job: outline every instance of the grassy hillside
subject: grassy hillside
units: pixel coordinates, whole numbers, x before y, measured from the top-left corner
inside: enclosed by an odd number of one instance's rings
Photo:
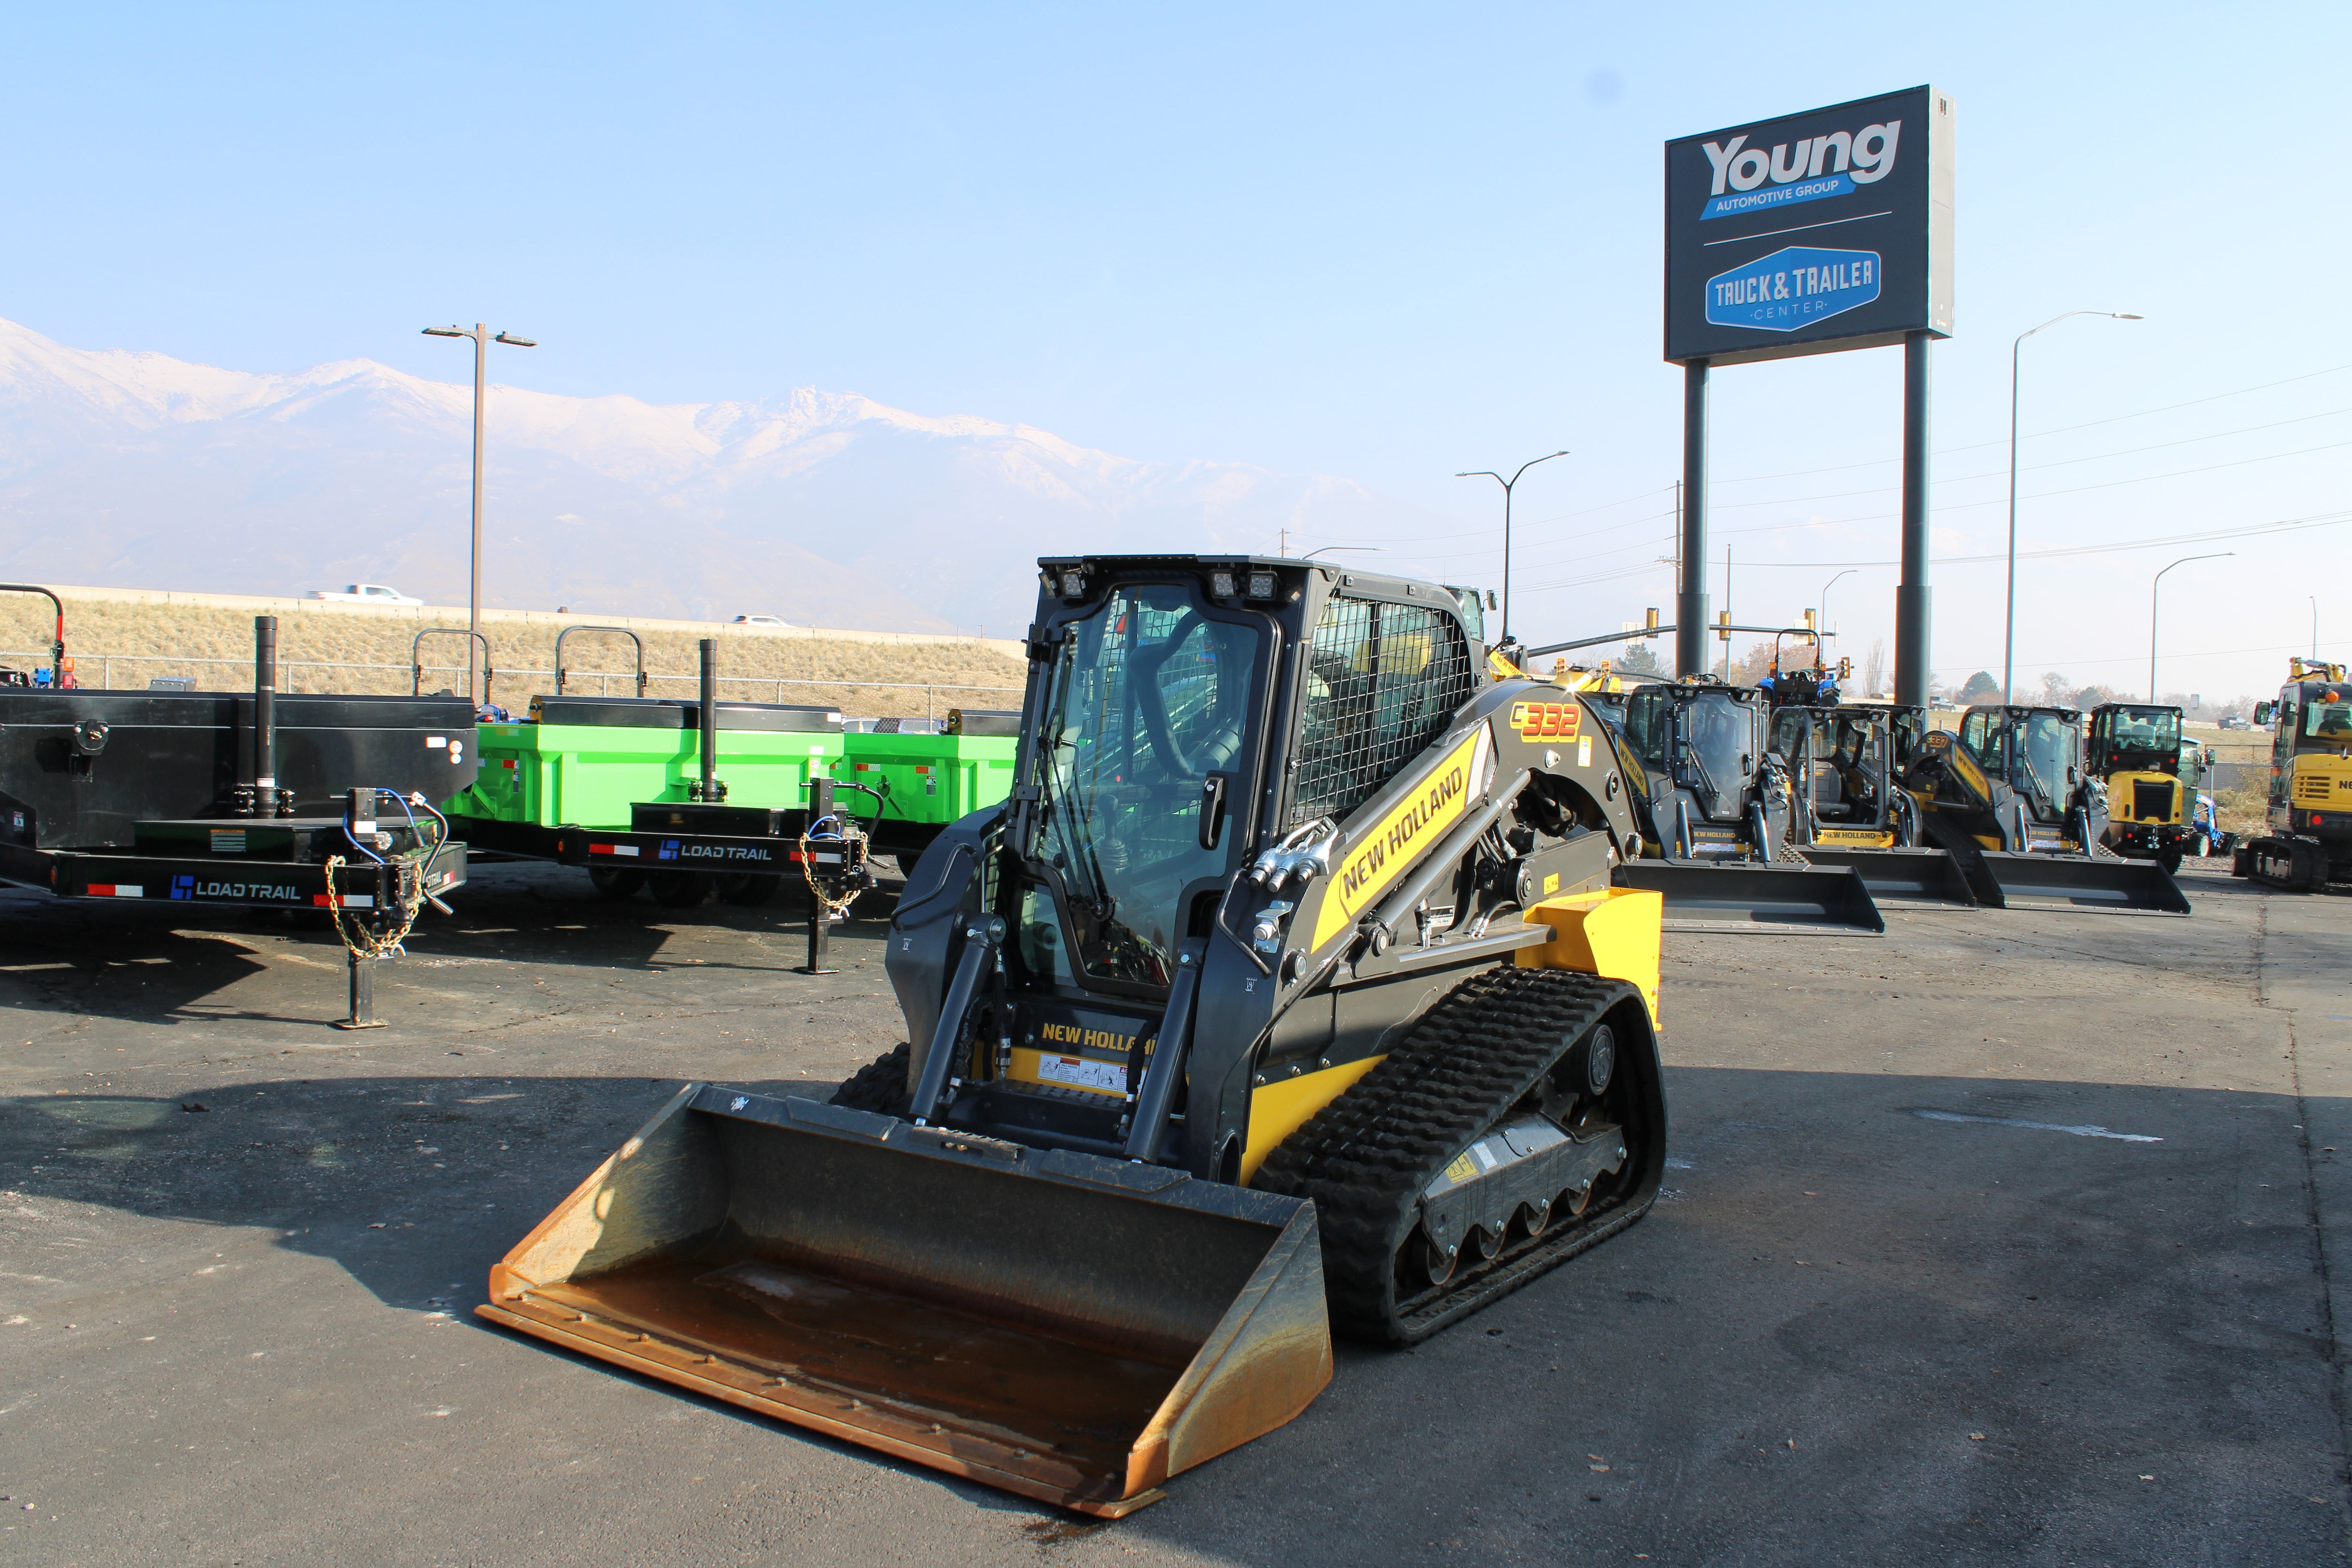
[[[956,706],[1015,707],[1025,667],[996,647],[974,641],[932,640],[890,642],[729,627],[719,631],[722,696],[731,700],[824,703],[856,715],[919,716]],[[144,688],[154,676],[191,676],[205,689],[249,689],[252,682],[253,612],[240,607],[131,602],[67,594],[67,642],[81,685]],[[412,640],[423,626],[465,626],[463,613],[320,608],[279,616],[280,688],[290,691],[408,692]],[[536,693],[551,691],[554,642],[563,620],[495,615],[486,619],[498,702],[519,710]],[[627,637],[582,632],[566,643],[567,691],[624,695],[632,689],[633,659]],[[697,688],[700,628],[641,629],[651,696],[691,696]],[[47,602],[32,596],[0,595],[0,666],[22,668],[47,662],[50,617]],[[461,636],[425,639],[425,690],[463,686],[466,639]]]

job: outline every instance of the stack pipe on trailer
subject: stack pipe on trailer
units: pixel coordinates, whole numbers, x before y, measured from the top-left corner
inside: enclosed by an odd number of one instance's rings
[[[255,669],[255,712],[252,766],[253,786],[246,815],[262,817],[291,814],[280,810],[275,771],[275,722],[277,616],[265,615],[255,616],[256,665]]]
[[[718,640],[707,637],[700,639],[699,705],[700,727],[699,747],[700,778],[693,797],[706,803],[722,802],[726,796],[726,785],[716,778],[716,760],[718,749],[718,678],[717,671]]]

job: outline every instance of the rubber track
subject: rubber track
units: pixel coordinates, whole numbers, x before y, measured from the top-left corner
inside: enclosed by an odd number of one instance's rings
[[[909,1045],[902,1043],[851,1076],[830,1097],[828,1104],[884,1114],[903,1116],[909,1105],[911,1092],[908,1087]]]
[[[1455,1278],[1454,1289],[1400,1313],[1393,1265],[1425,1186],[1467,1145],[1503,1119],[1570,1046],[1613,1007],[1638,994],[1631,985],[1575,972],[1504,966],[1472,976],[1439,1002],[1379,1066],[1334,1100],[1267,1158],[1252,1185],[1316,1201],[1334,1327],[1382,1343],[1409,1344],[1499,1297],[1639,1216],[1640,1209],[1614,1205],[1559,1224],[1534,1247]]]

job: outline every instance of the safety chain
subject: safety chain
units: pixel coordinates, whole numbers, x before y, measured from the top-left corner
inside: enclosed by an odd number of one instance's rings
[[[814,872],[809,833],[805,825],[799,837],[799,858],[804,879],[812,898],[824,911],[827,921],[842,920],[864,889],[855,885],[837,901],[827,899],[821,888]],[[843,867],[845,879],[848,870],[846,837],[835,840],[843,845]]]
[[[403,944],[423,904],[422,867],[408,858],[390,863],[394,873],[394,903],[402,914],[397,927],[379,939],[369,934],[363,923],[355,921],[358,932],[356,939],[344,921],[342,902],[336,888],[335,873],[346,864],[343,857],[331,854],[325,863],[327,901],[340,938],[352,956],[367,959],[405,955]]]

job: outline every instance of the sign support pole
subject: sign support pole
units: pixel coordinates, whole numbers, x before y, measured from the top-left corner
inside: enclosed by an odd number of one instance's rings
[[[1901,706],[1924,706],[1928,702],[1931,593],[1928,582],[1928,445],[1930,422],[1929,331],[1913,330],[1905,336],[1905,378],[1900,538],[1901,576],[1897,590],[1895,701]]]
[[[1678,584],[1675,620],[1675,673],[1680,679],[1705,673],[1708,665],[1706,643],[1708,601],[1706,586],[1706,461],[1709,361],[1702,358],[1685,363],[1684,466],[1682,489],[1681,581]]]

